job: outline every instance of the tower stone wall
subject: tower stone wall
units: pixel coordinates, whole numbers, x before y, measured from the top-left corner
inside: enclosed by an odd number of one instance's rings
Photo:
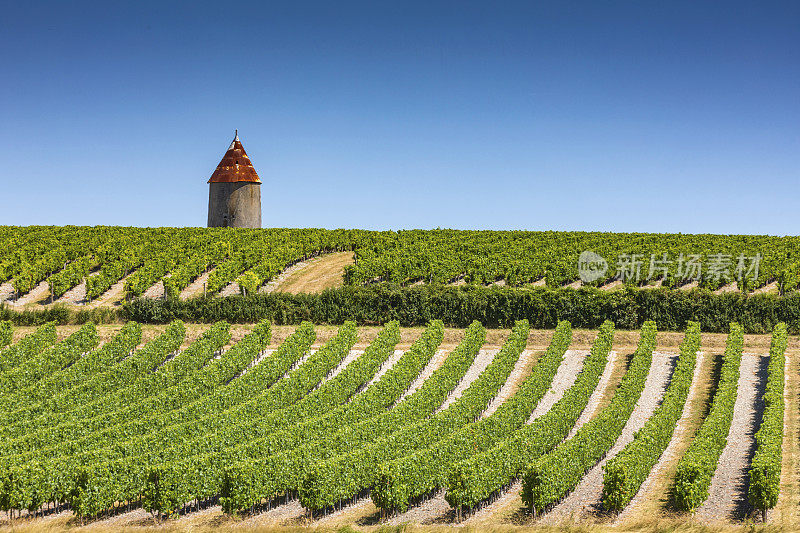
[[[228,227],[261,228],[261,184],[248,182],[209,183],[208,227]]]

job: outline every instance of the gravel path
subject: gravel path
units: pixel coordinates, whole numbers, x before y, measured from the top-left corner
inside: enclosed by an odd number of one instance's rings
[[[529,350],[523,350],[507,380],[501,387],[497,395],[490,401],[486,410],[481,417],[489,416],[495,412],[500,405],[516,392],[520,385],[524,377],[526,377],[531,368],[531,362],[534,352]]]
[[[314,525],[317,528],[334,528],[349,524],[355,523],[365,516],[375,512],[376,508],[372,502],[371,497],[367,496],[357,500],[356,502],[337,511],[332,512],[327,515],[315,520]]]
[[[165,294],[165,289],[163,281],[159,280],[158,282],[146,289],[142,295],[143,298],[158,299],[163,299]]]
[[[181,291],[179,295],[179,299],[184,300],[203,294],[204,287],[215,268],[211,269],[206,271],[199,276],[183,289]]]
[[[582,367],[588,351],[568,350],[554,377],[551,388],[544,395],[532,413],[528,423],[548,412],[574,382]],[[399,525],[404,523],[425,524],[441,521],[452,509],[444,497],[444,490],[440,490],[437,494],[405,512],[394,517],[386,523],[390,525]],[[482,416],[483,419],[491,414],[488,409]],[[496,402],[493,412],[503,402]],[[503,401],[510,396],[506,395]]]
[[[14,290],[13,284],[10,280],[0,285],[0,302],[4,302],[13,296]]]
[[[80,528],[83,530],[98,530],[102,531],[115,530],[125,527],[139,527],[154,526],[155,522],[153,516],[142,508],[140,508],[127,512],[125,512],[103,519],[87,521],[85,525]]]
[[[81,305],[85,303],[86,295],[86,280],[84,279],[79,284],[65,292],[61,297],[56,300],[57,303],[62,303],[74,305]]]
[[[557,402],[562,398],[565,393],[574,383],[578,375],[581,371],[586,358],[590,352],[586,350],[568,350],[554,377],[552,385],[533,411],[527,422],[529,424],[549,411],[553,406]]]
[[[609,354],[606,366],[599,380],[596,388],[591,395],[586,407],[577,420],[575,425],[569,433],[567,439],[572,438],[582,426],[594,417],[600,403],[604,397],[609,383],[616,366],[621,363],[619,354],[612,350]]]
[[[779,291],[778,282],[774,281],[752,291],[753,294],[776,293],[780,292]]]
[[[332,372],[327,375],[315,388],[319,388],[319,386],[329,380],[333,379],[340,373],[352,362],[363,354],[365,350],[350,350],[343,360],[334,368]]]
[[[507,491],[491,504],[484,507],[472,514],[463,524],[469,526],[480,524],[487,524],[491,522],[491,516],[509,507],[514,501],[518,500],[522,489],[522,482],[518,480],[510,485]],[[590,420],[603,396],[613,373],[618,360],[618,352],[610,351],[607,363],[595,389],[590,397],[589,402],[576,423],[575,428],[570,432],[569,437],[583,425]],[[575,351],[569,350],[577,355],[589,353],[586,351]],[[580,362],[582,368],[585,357]],[[538,413],[533,412],[539,416],[544,413]],[[573,380],[577,378],[577,372]]]
[[[414,392],[443,364],[449,352],[445,350],[437,350],[432,357],[429,362],[416,379],[412,383],[408,390],[400,396],[398,402],[403,400]]]
[[[589,512],[598,508],[601,501],[603,482],[603,467],[607,461],[618,453],[633,440],[634,433],[641,428],[657,408],[661,401],[678,357],[677,354],[654,353],[650,371],[646,380],[643,392],[621,434],[607,455],[585,475],[574,491],[540,520],[542,524],[553,525],[571,519],[580,519]]]
[[[257,530],[261,528],[268,528],[282,526],[295,526],[303,524],[307,513],[300,503],[298,499],[294,499],[285,504],[277,505],[269,510],[248,517],[243,520],[238,525],[248,530]]]
[[[602,290],[608,291],[622,288],[623,284],[622,280],[616,279],[599,287],[601,291]]]
[[[49,292],[49,285],[46,279],[38,284],[29,292],[23,295],[17,301],[6,302],[11,305],[15,305],[23,306],[29,304],[41,303]],[[49,299],[44,303],[49,303]]]
[[[129,273],[110,287],[107,291],[91,302],[87,306],[91,308],[111,304],[122,299],[124,296],[124,285],[128,278],[133,273]]]
[[[785,356],[784,379],[784,404],[786,408],[784,413],[781,479],[779,497],[776,507],[768,512],[768,520],[775,524],[792,524],[797,521],[796,517],[797,509],[795,502],[797,491],[797,481],[798,477],[796,456],[798,451],[794,444],[798,441],[797,428],[797,393],[796,388],[797,372],[793,367],[792,356]]]
[[[626,508],[619,515],[613,525],[618,525],[629,518],[633,518],[640,511],[639,506],[644,502],[654,497],[664,496],[652,494],[655,489],[654,484],[666,467],[679,459],[677,452],[678,446],[685,437],[691,413],[691,406],[695,400],[699,390],[698,382],[701,369],[704,359],[704,354],[700,351],[697,356],[696,364],[693,375],[693,380],[682,413],[670,442],[637,493]]]
[[[231,282],[225,287],[220,291],[219,296],[225,297],[228,296],[237,295],[241,293],[239,285],[235,282]]]
[[[721,294],[739,291],[738,282],[734,280],[732,283],[726,284],[714,291],[713,290],[714,294]]]
[[[726,445],[720,457],[709,491],[709,497],[695,514],[696,519],[702,523],[715,522],[733,518],[743,518],[748,509],[747,496],[747,473],[755,448],[754,435],[760,424],[763,411],[763,394],[766,383],[768,357],[745,353],[742,358],[733,418]]]
[[[383,363],[376,374],[369,381],[365,386],[365,388],[370,386],[381,378],[389,370],[397,363],[402,356],[404,352],[403,350],[395,350],[388,360]]]
[[[435,411],[438,412],[444,410],[460,397],[467,388],[475,381],[491,362],[499,350],[493,349],[491,350],[480,350],[476,356],[472,364],[455,388],[448,396],[442,405]]]

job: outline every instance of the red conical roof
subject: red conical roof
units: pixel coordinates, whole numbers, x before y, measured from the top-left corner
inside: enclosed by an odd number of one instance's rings
[[[238,137],[238,130],[234,139],[224,156],[207,183],[244,182],[250,182],[261,183],[257,174]]]

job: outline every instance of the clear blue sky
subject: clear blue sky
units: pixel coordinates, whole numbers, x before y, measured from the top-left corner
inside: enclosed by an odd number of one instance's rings
[[[237,129],[262,181],[263,226],[300,227],[538,229],[800,234],[800,2],[604,2],[213,2],[4,2],[0,19],[0,170],[3,188],[0,224],[86,224],[203,226],[206,220],[208,179]]]

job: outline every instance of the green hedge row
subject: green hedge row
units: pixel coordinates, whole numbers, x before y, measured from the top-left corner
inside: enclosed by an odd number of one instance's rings
[[[38,326],[50,322],[60,325],[93,323],[98,324],[117,323],[124,321],[122,309],[114,307],[99,307],[91,309],[78,310],[59,304],[44,308],[37,308],[18,310],[13,308],[6,304],[0,304],[0,320],[7,321],[17,326]],[[88,279],[96,279],[96,275]]]
[[[166,323],[179,319],[189,322],[213,322],[224,320],[233,323],[254,323],[266,319],[275,324],[298,324],[305,320],[317,323],[341,324],[348,319],[361,325],[384,324],[395,319],[403,326],[423,326],[433,319],[442,320],[447,326],[464,327],[478,319],[488,328],[511,328],[516,320],[527,319],[533,329],[553,329],[560,320],[567,320],[576,328],[598,328],[603,321],[612,320],[618,329],[637,330],[647,320],[653,320],[661,331],[684,331],[689,321],[698,321],[705,332],[727,332],[729,322],[739,322],[747,333],[768,333],[780,322],[786,323],[790,334],[800,333],[800,292],[781,297],[772,294],[746,295],[739,293],[714,294],[706,290],[639,289],[629,288],[617,291],[604,291],[594,288],[569,289],[535,288],[528,289],[472,286],[421,286],[401,287],[384,283],[367,286],[348,286],[313,294],[272,293],[243,296],[196,298],[187,301],[136,299],[119,308],[101,307],[88,310],[76,310],[59,304],[43,309],[18,311],[6,305],[0,307],[0,320],[8,320],[19,326],[39,325],[52,321],[58,324],[82,324],[90,321],[99,324],[133,320],[143,323]]]
[[[703,332],[727,332],[730,321],[741,323],[747,333],[769,333],[778,322],[786,322],[790,332],[800,332],[800,293],[782,297],[767,294],[746,296],[739,293],[714,294],[704,290],[685,291],[665,289],[630,289],[607,291],[591,288],[574,289],[423,286],[401,287],[384,284],[370,286],[331,289],[318,294],[296,294],[278,293],[172,301],[138,299],[124,305],[123,317],[145,323],[164,323],[179,319],[189,322],[209,322],[224,320],[234,323],[248,323],[267,318],[276,324],[295,324],[307,319],[315,323],[339,324],[349,319],[361,324],[383,324],[396,319],[403,326],[422,326],[434,319],[442,320],[447,326],[466,327],[476,319],[489,328],[511,328],[516,320],[527,319],[532,328],[554,329],[560,320],[567,320],[576,328],[597,328],[606,320],[612,320],[619,329],[638,330],[646,320],[653,320],[660,330],[684,331],[689,321],[699,321]]]
[[[732,322],[723,359],[718,387],[716,391],[708,414],[688,449],[679,462],[675,476],[675,503],[679,509],[694,512],[709,497],[709,488],[720,456],[727,443],[727,438],[731,425],[737,393],[743,342],[742,327]]]
[[[621,511],[632,500],[671,440],[678,421],[681,417],[693,379],[700,342],[700,325],[692,321],[688,326],[684,340],[680,348],[680,356],[661,404],[641,429],[635,433],[634,439],[618,454],[607,462],[604,468],[603,505],[606,510]]]
[[[766,388],[763,398],[764,404],[762,423],[755,436],[756,448],[749,473],[750,478],[748,499],[752,505],[766,516],[766,510],[775,507],[778,499],[781,473],[784,415],[784,390],[785,352],[787,345],[787,333],[785,324],[778,324],[773,332]]]
[[[646,322],[643,326],[639,344],[628,369],[610,402],[594,419],[587,423],[570,439],[557,446],[553,451],[535,461],[523,478],[522,498],[527,507],[536,512],[540,512],[555,505],[576,487],[586,472],[601,460],[621,434],[642,393],[652,363],[652,354],[656,344],[656,328],[654,323]]]

